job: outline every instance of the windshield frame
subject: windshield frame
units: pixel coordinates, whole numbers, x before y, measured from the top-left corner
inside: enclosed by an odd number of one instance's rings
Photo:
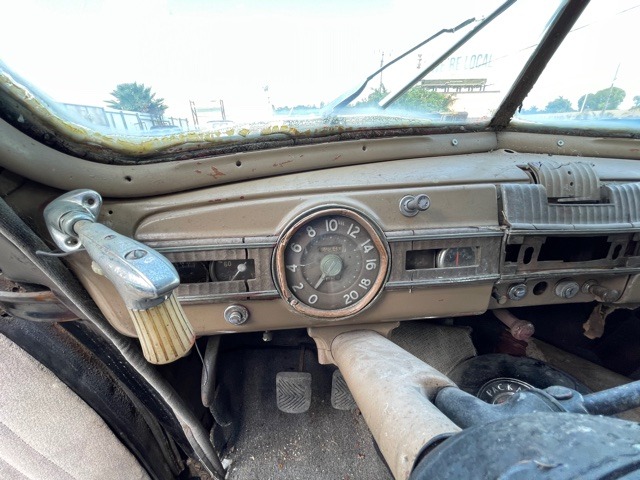
[[[292,146],[349,140],[442,134],[463,132],[496,132],[505,131],[605,137],[640,138],[640,132],[617,129],[578,128],[574,126],[530,125],[511,121],[555,52],[589,3],[589,0],[566,0],[552,18],[541,40],[489,122],[458,124],[431,124],[407,121],[403,124],[388,126],[346,126],[334,121],[318,128],[298,129],[294,121],[278,122],[260,130],[238,125],[221,135],[219,131],[209,132],[183,132],[160,136],[130,137],[104,134],[56,116],[56,103],[0,63],[0,118],[40,142],[61,152],[99,163],[126,165],[173,161]]]

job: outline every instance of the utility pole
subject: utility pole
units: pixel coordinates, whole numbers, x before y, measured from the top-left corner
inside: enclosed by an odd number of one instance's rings
[[[611,86],[610,86],[608,94],[607,99],[603,107],[601,114],[601,116],[603,116],[607,108],[612,94],[612,90],[614,86],[614,84],[617,79],[618,72],[620,67],[620,63],[619,63],[616,69],[612,82]]]

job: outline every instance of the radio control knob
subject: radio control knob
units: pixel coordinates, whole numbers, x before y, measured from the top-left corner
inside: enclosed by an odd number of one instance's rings
[[[558,282],[555,288],[555,294],[559,297],[565,299],[570,299],[576,296],[580,291],[580,286],[576,281],[572,280],[563,280]]]

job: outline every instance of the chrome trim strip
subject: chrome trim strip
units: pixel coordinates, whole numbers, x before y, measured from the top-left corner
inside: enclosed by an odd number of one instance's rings
[[[242,243],[222,244],[174,246],[162,247],[154,247],[153,244],[146,244],[149,246],[160,252],[172,253],[205,251],[218,250],[241,249],[275,248],[276,242],[257,242],[255,243]]]
[[[536,236],[579,236],[604,235],[632,233],[636,233],[640,232],[640,227],[624,226],[619,227],[615,226],[598,228],[591,228],[575,225],[570,229],[566,228],[550,229],[509,229],[507,233],[509,237],[514,236],[523,236],[527,237]]]
[[[611,269],[609,268],[603,267],[601,268],[579,269],[550,270],[531,272],[519,272],[500,275],[500,283],[516,280],[555,277],[579,276],[592,275],[604,276],[627,275],[640,273],[640,267],[631,267]]]
[[[394,232],[383,232],[387,242],[420,241],[420,240],[439,239],[474,238],[483,237],[502,237],[505,231],[496,229],[486,230],[472,230],[464,229],[456,232],[449,231],[435,230],[432,232],[409,235],[404,235],[394,236]],[[193,245],[167,246],[157,246],[159,243],[150,242],[145,244],[157,251],[171,253],[234,249],[276,248],[277,240],[269,241],[251,242],[248,236],[249,243],[224,243]]]
[[[503,231],[491,230],[493,231],[458,232],[451,232],[445,233],[439,232],[411,235],[404,235],[395,237],[387,235],[387,241],[391,243],[407,241],[433,240],[448,239],[454,239],[488,237],[503,237],[504,233]]]
[[[280,296],[276,290],[270,290],[266,291],[248,292],[227,293],[203,295],[179,295],[178,298],[181,303],[190,304],[220,302],[235,300],[267,299],[280,298]]]
[[[500,275],[496,274],[492,275],[485,275],[470,277],[443,279],[422,279],[407,281],[398,281],[388,282],[385,286],[385,290],[410,289],[425,286],[448,286],[460,284],[485,283],[494,282],[500,279]]]

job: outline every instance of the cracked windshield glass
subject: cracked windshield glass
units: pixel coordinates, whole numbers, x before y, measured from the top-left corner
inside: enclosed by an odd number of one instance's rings
[[[57,0],[24,0],[4,6],[0,37],[0,85],[55,128],[105,138],[126,138],[141,141],[152,136],[211,141],[259,139],[275,136],[318,136],[351,130],[459,124],[487,124],[535,48],[561,2],[525,0],[515,2],[462,0],[437,4],[416,0],[327,1],[323,2],[277,1],[214,2],[201,0]],[[575,80],[574,87],[591,94],[584,107],[568,92],[558,89],[558,95],[569,100],[572,110],[592,112],[599,94],[596,88]],[[556,95],[547,87],[535,97],[538,111],[547,112],[545,95]],[[602,71],[609,84],[617,69],[615,63]],[[615,89],[607,107],[623,106]],[[621,64],[618,77],[628,74]],[[590,65],[589,57],[580,56],[580,60]]]

